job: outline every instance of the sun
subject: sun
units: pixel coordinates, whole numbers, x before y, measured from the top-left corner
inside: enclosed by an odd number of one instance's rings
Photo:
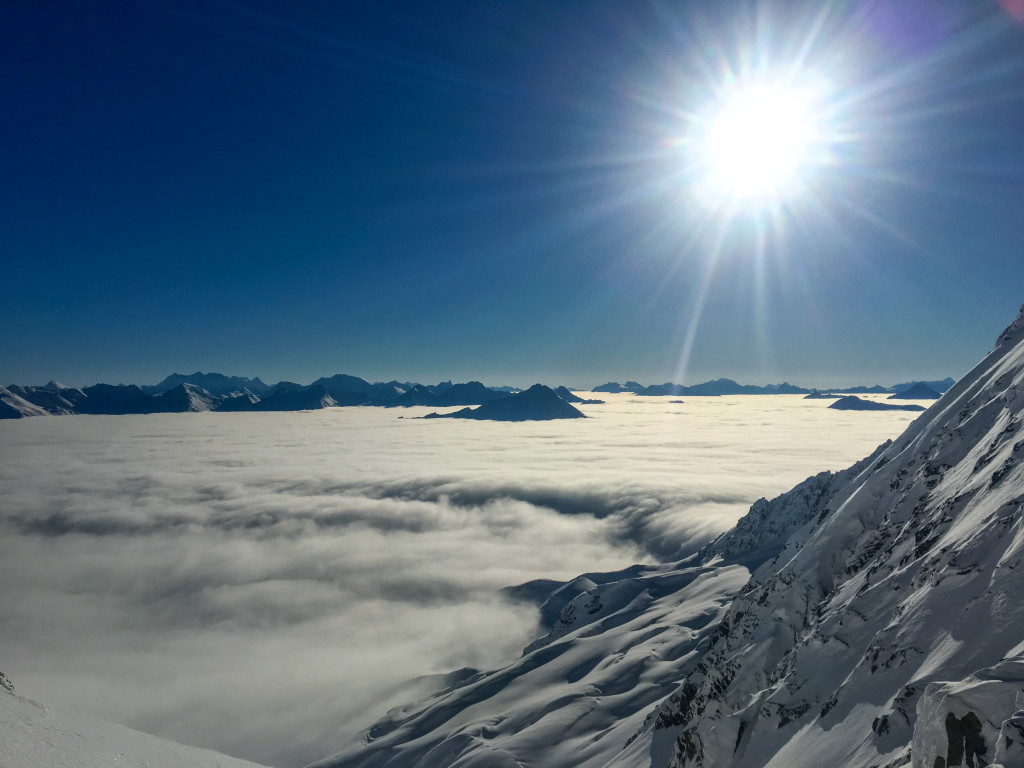
[[[730,81],[708,102],[695,121],[695,136],[691,144],[693,160],[698,169],[698,186],[716,205],[726,202],[734,204],[759,206],[785,201],[805,192],[814,170],[823,160],[821,152],[827,134],[821,106],[820,88],[781,80],[754,78],[742,82]]]

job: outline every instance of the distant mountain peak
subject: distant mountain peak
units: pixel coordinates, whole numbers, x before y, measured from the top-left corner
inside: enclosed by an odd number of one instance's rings
[[[890,396],[888,399],[929,399],[933,400],[941,398],[941,394],[924,382],[917,382],[910,387]]]
[[[430,413],[424,418],[452,418],[501,421],[525,421],[576,418],[585,418],[585,414],[563,399],[553,390],[543,384],[535,384],[528,389],[518,393],[497,398],[484,403],[476,408],[466,408],[451,414]]]
[[[926,409],[922,406],[913,404],[900,405],[891,403],[885,403],[863,399],[855,395],[846,395],[839,398],[829,406],[830,409],[854,411],[876,411],[891,410],[922,411]]]

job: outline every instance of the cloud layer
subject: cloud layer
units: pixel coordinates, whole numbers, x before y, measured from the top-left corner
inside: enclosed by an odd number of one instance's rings
[[[535,578],[568,579],[580,573],[681,556],[730,526],[757,497],[777,495],[814,472],[845,467],[903,429],[913,413],[843,413],[795,396],[688,399],[685,404],[613,394],[605,405],[582,406],[591,418],[559,423],[504,423],[415,420],[422,410],[343,409],[285,414],[211,414],[40,418],[0,423],[0,648],[0,665],[23,693],[58,707],[91,713],[168,737],[275,765],[297,766],[336,751],[361,728],[432,681],[410,679],[468,666],[491,667],[518,654],[534,627],[536,609],[502,600],[499,589]]]

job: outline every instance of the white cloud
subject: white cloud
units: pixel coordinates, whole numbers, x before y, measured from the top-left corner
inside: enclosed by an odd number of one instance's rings
[[[638,560],[678,555],[728,528],[758,496],[778,494],[816,471],[845,467],[903,429],[913,413],[843,413],[797,397],[691,398],[683,405],[629,396],[610,396],[604,406],[583,406],[591,418],[569,422],[519,424],[398,419],[394,410],[359,408],[283,414],[216,414],[43,418],[1,423],[0,557],[0,665],[23,693],[55,706],[89,712],[179,740],[270,763],[297,765],[337,751],[353,733],[405,698],[407,679],[466,666],[489,667],[518,654],[534,625],[535,610],[503,601],[499,588],[537,578],[567,579],[586,571],[617,569]]]

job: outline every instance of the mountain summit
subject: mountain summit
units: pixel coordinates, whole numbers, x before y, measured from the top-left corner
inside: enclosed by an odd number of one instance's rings
[[[395,710],[366,733],[364,743],[319,764],[339,768],[400,766],[470,768],[493,766],[612,768],[950,768],[957,765],[1024,766],[1024,328],[1024,307],[988,356],[895,440],[845,472],[819,474],[772,501],[759,500],[735,528],[688,561],[659,567],[637,567],[615,574],[590,574],[554,588],[542,604],[543,634],[517,661],[502,669],[473,676],[421,703]]]
[[[429,413],[425,418],[451,418],[508,421],[546,420],[573,418],[585,418],[584,414],[572,405],[564,400],[554,391],[539,383],[522,392],[486,402],[476,408],[466,408],[450,414]]]

